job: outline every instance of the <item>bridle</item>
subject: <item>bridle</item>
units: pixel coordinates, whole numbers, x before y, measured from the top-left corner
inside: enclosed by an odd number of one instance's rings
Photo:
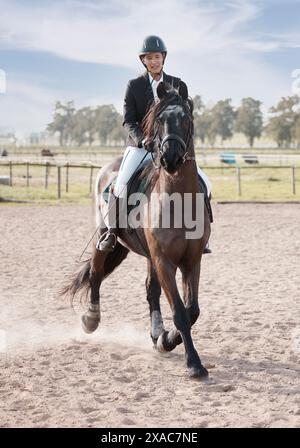
[[[195,160],[195,157],[190,155],[188,151],[189,151],[189,147],[192,136],[192,119],[189,113],[189,126],[186,141],[183,140],[179,135],[172,133],[166,134],[161,141],[160,137],[158,133],[159,129],[159,118],[162,113],[168,106],[168,105],[163,109],[162,109],[157,117],[156,116],[155,123],[156,127],[153,138],[151,139],[153,143],[156,143],[161,157],[164,155],[164,146],[168,141],[173,140],[177,141],[181,145],[184,150],[184,154],[181,159],[181,164],[184,164],[185,162]],[[155,168],[158,169],[161,167],[161,162],[158,166],[156,163],[153,156],[153,152],[151,152],[152,161]]]

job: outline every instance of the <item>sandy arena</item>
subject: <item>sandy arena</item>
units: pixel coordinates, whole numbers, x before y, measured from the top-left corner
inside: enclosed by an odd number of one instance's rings
[[[146,260],[133,254],[102,284],[102,321],[94,336],[83,335],[80,329],[79,316],[85,308],[75,303],[76,316],[67,302],[57,294],[66,275],[71,272],[92,232],[90,206],[0,206],[0,295],[1,299],[0,338],[1,375],[0,380],[0,427],[291,427],[300,426],[300,310],[299,301],[300,279],[300,205],[220,204],[214,206],[215,223],[212,228],[211,247],[214,253],[203,257],[199,296],[201,315],[193,329],[194,342],[204,364],[210,371],[211,383],[206,384],[188,378],[182,345],[170,354],[162,355],[152,349],[148,303],[145,296]],[[172,325],[169,306],[163,294],[161,301],[166,328]]]

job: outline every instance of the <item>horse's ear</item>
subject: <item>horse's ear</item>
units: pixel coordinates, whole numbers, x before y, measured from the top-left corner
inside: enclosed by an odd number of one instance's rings
[[[180,81],[178,91],[179,95],[181,96],[184,101],[186,101],[188,97],[188,89],[186,84],[182,81]]]
[[[167,87],[166,83],[162,82],[160,82],[157,87],[157,93],[158,97],[160,100],[167,95]]]

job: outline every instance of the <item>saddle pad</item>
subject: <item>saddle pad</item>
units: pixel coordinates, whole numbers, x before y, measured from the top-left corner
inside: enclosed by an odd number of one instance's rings
[[[140,178],[140,173],[144,170],[142,168],[135,172],[132,176],[128,183],[128,197],[133,193],[145,193],[148,185],[146,178]],[[204,199],[210,218],[210,222],[213,223],[213,215],[209,197],[210,193],[209,187],[206,182],[205,179],[198,175],[199,179],[200,187],[201,190],[204,194]],[[116,171],[113,178],[109,182],[103,191],[102,195],[105,202],[108,203],[110,188],[112,192],[116,181],[117,173]],[[135,205],[128,205],[127,210],[129,214],[132,209],[139,205],[138,203]]]
[[[147,186],[147,181],[144,177],[142,180],[139,176],[143,169],[140,169],[134,173],[128,183],[128,198],[131,193],[145,193]],[[108,203],[109,193],[112,188],[112,192],[113,191],[117,176],[118,173],[116,172],[114,178],[109,181],[102,194],[105,202]],[[134,206],[130,206],[130,209],[134,208]]]

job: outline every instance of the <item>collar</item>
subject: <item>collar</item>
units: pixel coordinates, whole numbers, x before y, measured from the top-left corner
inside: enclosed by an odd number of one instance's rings
[[[159,84],[158,83],[163,81],[164,74],[163,71],[162,71],[160,79],[157,82],[151,75],[149,71],[148,74],[148,78],[151,85],[155,84]]]

